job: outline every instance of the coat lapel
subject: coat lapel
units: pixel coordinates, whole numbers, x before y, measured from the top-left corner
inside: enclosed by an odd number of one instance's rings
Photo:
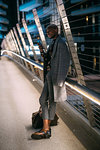
[[[60,37],[59,35],[55,42],[53,49],[53,52],[51,58],[52,60],[56,52],[57,48],[56,48],[59,40],[60,38]]]

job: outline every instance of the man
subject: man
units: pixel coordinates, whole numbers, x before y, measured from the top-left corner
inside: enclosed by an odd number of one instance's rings
[[[65,84],[64,84],[67,74],[70,62],[70,57],[67,45],[66,44],[58,34],[58,27],[55,25],[53,24],[48,26],[46,32],[47,32],[47,36],[51,39],[53,39],[53,40],[47,51],[47,53],[44,53],[43,48],[40,44],[39,46],[41,54],[44,58],[44,61],[48,61],[45,63],[48,63],[47,68],[47,73],[45,78],[44,87],[41,95],[39,100],[42,108],[43,127],[43,129],[39,131],[34,133],[31,135],[32,139],[37,139],[50,138],[51,136],[50,122],[54,119],[56,108],[56,102],[58,102],[65,101],[67,97],[66,92]]]

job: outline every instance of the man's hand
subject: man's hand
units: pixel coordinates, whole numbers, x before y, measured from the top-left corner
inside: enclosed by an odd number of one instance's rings
[[[39,43],[37,43],[39,47],[41,53],[43,53],[43,46]]]
[[[43,47],[41,43],[37,43],[39,47],[40,51],[42,57],[44,57],[44,52]]]
[[[61,87],[65,84],[62,82],[57,84],[59,85],[57,86]]]

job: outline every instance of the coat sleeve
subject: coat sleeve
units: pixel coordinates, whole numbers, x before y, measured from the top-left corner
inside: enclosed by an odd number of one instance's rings
[[[58,66],[57,81],[57,85],[61,87],[62,87],[65,81],[65,77],[66,78],[70,63],[70,56],[68,48],[65,42],[64,41],[59,43],[57,48],[58,50]]]

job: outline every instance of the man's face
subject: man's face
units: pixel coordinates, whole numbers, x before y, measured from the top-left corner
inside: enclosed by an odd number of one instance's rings
[[[50,39],[53,38],[58,34],[56,29],[47,29],[47,35]]]

